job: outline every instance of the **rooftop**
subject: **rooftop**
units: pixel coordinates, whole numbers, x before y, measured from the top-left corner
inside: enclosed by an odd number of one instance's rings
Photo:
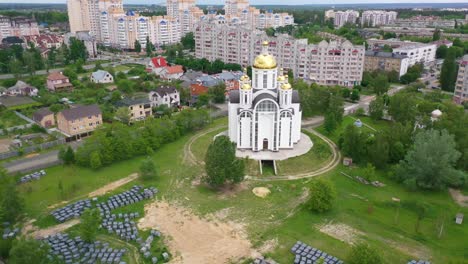
[[[370,57],[374,57],[391,58],[399,58],[404,59],[402,58],[407,58],[407,56],[390,52],[374,51],[366,51],[365,54],[365,56]]]
[[[66,109],[60,112],[67,120],[74,120],[94,115],[98,115],[102,113],[98,105],[93,104],[93,105],[78,106],[74,108]]]

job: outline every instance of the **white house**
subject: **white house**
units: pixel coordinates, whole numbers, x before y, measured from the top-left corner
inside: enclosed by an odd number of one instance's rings
[[[171,80],[176,80],[180,78],[184,73],[183,68],[181,65],[175,65],[173,66],[167,66],[162,69],[159,75],[162,79]]]
[[[147,72],[153,73],[157,75],[160,75],[161,71],[166,67],[168,66],[167,63],[167,62],[164,57],[160,56],[156,57],[155,57],[150,60],[147,66]]]
[[[176,107],[180,105],[180,95],[178,91],[175,87],[169,86],[162,86],[153,91],[149,92],[148,96],[152,107],[157,107],[163,105],[165,105],[170,108],[171,107]]]
[[[301,134],[301,118],[302,112],[300,107],[298,91],[294,91],[288,81],[287,77],[282,75],[283,73],[278,70],[276,59],[268,53],[268,42],[264,42],[262,53],[255,58],[252,70],[252,81],[247,75],[241,76],[241,89],[230,91],[229,98],[228,112],[229,120],[229,129],[228,134],[231,140],[237,144],[237,148],[255,151],[279,151],[282,149],[290,149],[294,148],[294,144],[300,140]]]
[[[6,89],[5,93],[6,95],[15,96],[19,95],[26,96],[37,96],[38,92],[38,89],[22,81],[17,81],[17,83],[13,86],[7,89]]]
[[[114,78],[113,77],[109,72],[103,70],[99,70],[97,71],[92,73],[90,78],[91,82],[96,83],[112,83],[114,82]]]
[[[407,56],[409,60],[408,63],[409,66],[413,66],[417,63],[422,63],[426,65],[435,61],[437,47],[436,44],[430,44],[413,42],[412,45],[408,45],[402,46],[398,48],[394,48],[393,51],[394,53],[403,55]]]

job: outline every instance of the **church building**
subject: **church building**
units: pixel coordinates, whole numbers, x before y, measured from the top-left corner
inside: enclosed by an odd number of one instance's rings
[[[228,134],[231,140],[237,144],[237,148],[255,151],[260,151],[267,150],[276,152],[282,149],[292,149],[296,143],[300,140],[301,134],[301,118],[302,112],[300,106],[298,91],[294,91],[288,81],[287,76],[283,76],[282,69],[279,72],[275,57],[268,53],[268,42],[262,42],[263,48],[262,53],[255,58],[252,70],[252,81],[246,74],[241,77],[239,90],[230,91],[228,108],[229,114],[229,129]]]

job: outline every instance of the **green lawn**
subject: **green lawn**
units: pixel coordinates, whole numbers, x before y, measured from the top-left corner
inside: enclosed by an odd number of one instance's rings
[[[16,115],[13,111],[8,110],[4,110],[0,112],[0,128],[7,128],[22,125],[27,124],[27,122]]]
[[[362,233],[357,238],[368,242],[377,247],[386,259],[386,263],[406,263],[414,252],[430,252],[432,263],[465,263],[468,256],[468,230],[466,222],[462,225],[454,225],[453,216],[459,211],[468,216],[468,209],[457,206],[446,191],[438,192],[425,192],[409,191],[384,177],[382,172],[378,172],[376,178],[387,186],[378,188],[361,184],[342,175],[342,171],[352,176],[361,175],[362,171],[358,168],[347,168],[340,166],[323,176],[335,184],[337,191],[337,200],[331,212],[320,214],[309,212],[300,205],[306,200],[307,188],[315,178],[292,181],[266,182],[246,182],[228,194],[210,188],[204,185],[193,185],[194,180],[203,173],[203,167],[199,165],[189,166],[182,163],[184,155],[184,145],[194,134],[185,136],[174,142],[164,146],[152,155],[160,174],[159,178],[151,182],[143,182],[142,185],[154,185],[160,190],[159,197],[192,209],[196,213],[202,215],[212,214],[222,210],[227,211],[228,219],[243,224],[254,246],[260,246],[267,240],[278,239],[278,247],[268,254],[280,263],[292,263],[293,255],[288,251],[295,241],[300,240],[336,256],[344,259],[350,250],[349,245],[319,231],[316,226],[325,224],[330,222],[344,224]],[[109,182],[136,172],[143,156],[95,171],[83,168],[56,167],[47,169],[48,175],[42,179],[19,187],[25,198],[27,214],[32,217],[44,217],[47,213],[47,206],[63,199],[59,196],[57,180],[62,179],[64,190],[69,194],[65,199],[70,200],[76,199]],[[213,136],[224,129],[220,129],[196,141],[192,146],[196,156],[203,157],[207,147]],[[419,232],[415,232],[416,216],[413,209],[416,201],[427,203],[429,209],[427,215],[421,222]],[[270,188],[271,194],[264,199],[252,195],[252,189],[260,186]],[[361,118],[364,122],[377,129],[385,129],[388,125],[385,121],[377,122]],[[395,204],[391,197],[399,198],[402,202],[397,221]],[[133,210],[142,211],[142,204],[137,204],[119,210]],[[209,127],[215,127],[226,123],[226,119],[218,119]],[[442,236],[438,237],[438,227],[441,223],[445,224]],[[141,181],[137,180],[115,191],[121,191]],[[336,132],[329,136],[336,141],[340,132]],[[344,123],[354,123],[353,119],[346,117]]]
[[[278,175],[287,175],[304,173],[308,172],[313,171],[325,165],[332,157],[332,153],[329,146],[323,140],[316,136],[311,133],[303,132],[310,137],[314,145],[310,151],[305,154],[301,156],[295,157],[285,160],[276,162],[277,166]]]

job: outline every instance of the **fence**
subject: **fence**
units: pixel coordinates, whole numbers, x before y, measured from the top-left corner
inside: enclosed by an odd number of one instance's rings
[[[66,143],[66,139],[58,139],[58,140],[47,142],[32,146],[24,147],[21,151],[17,150],[10,151],[8,152],[0,153],[0,160],[8,159],[9,158],[19,156],[22,154],[27,154],[41,150],[48,149],[54,147],[58,145],[61,145]]]

